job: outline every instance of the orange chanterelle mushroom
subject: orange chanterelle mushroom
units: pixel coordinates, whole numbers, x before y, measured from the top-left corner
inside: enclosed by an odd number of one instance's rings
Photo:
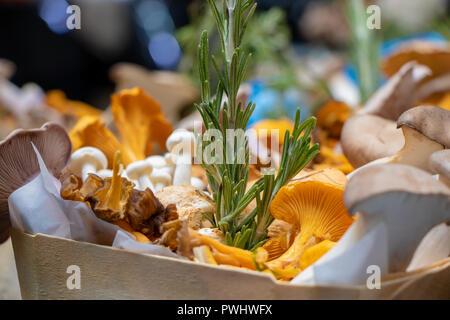
[[[118,134],[118,138],[107,128],[104,122],[100,117],[91,115],[84,116],[80,118],[69,134],[72,142],[74,151],[82,147],[89,146],[98,148],[107,156],[108,163],[112,163],[114,154],[117,150],[121,150],[124,166],[136,161],[143,160],[151,154],[154,147],[153,143],[157,143],[161,148],[165,148],[165,142],[172,131],[172,127],[162,113],[160,105],[139,88],[123,90],[116,94],[112,95],[111,111]]]
[[[307,267],[316,261],[334,245],[353,222],[353,218],[347,213],[343,201],[343,186],[326,182],[318,179],[307,179],[293,182],[280,190],[271,203],[270,210],[275,219],[282,220],[291,224],[295,237],[290,247],[280,257],[267,262],[267,267],[273,271],[280,279],[288,280],[294,277]]]

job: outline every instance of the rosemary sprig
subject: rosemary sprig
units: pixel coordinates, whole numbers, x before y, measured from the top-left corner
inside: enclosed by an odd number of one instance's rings
[[[250,157],[247,138],[243,135],[255,106],[251,101],[245,107],[237,99],[238,90],[245,77],[250,58],[249,54],[244,54],[240,48],[248,24],[256,9],[255,0],[223,0],[222,11],[217,7],[215,0],[208,0],[216,22],[222,49],[220,60],[209,54],[208,34],[205,30],[202,34],[198,50],[198,61],[201,86],[201,103],[196,106],[202,117],[206,132],[203,136],[196,132],[197,146],[197,155],[206,171],[216,207],[216,215],[210,221],[226,235],[227,244],[246,249],[255,249],[265,241],[267,230],[273,219],[269,211],[269,204],[280,188],[284,185],[312,160],[318,151],[318,145],[311,146],[311,132],[317,120],[313,117],[300,124],[300,110],[297,111],[293,133],[286,132],[280,166],[277,176],[272,172],[268,172],[247,191]],[[219,79],[215,95],[211,97],[209,70],[211,62]],[[247,217],[243,217],[243,211],[255,198],[258,206]],[[201,157],[208,151],[213,159]],[[233,135],[229,136],[229,129],[233,130]],[[221,69],[219,62],[223,65]]]

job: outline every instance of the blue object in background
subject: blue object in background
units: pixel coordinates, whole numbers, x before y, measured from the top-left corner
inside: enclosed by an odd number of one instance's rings
[[[255,79],[249,82],[251,89],[251,94],[249,98],[256,106],[254,111],[249,120],[249,126],[261,120],[269,118],[273,118],[274,114],[279,114],[294,120],[296,111],[299,107],[307,101],[305,94],[294,88],[288,89],[283,92],[270,87],[263,79]],[[305,120],[310,114],[309,108],[301,107],[301,121]],[[276,109],[283,108],[280,110]]]

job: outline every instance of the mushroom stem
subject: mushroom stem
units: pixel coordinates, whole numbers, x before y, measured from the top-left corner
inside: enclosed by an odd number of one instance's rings
[[[430,155],[436,151],[444,149],[443,145],[439,143],[428,138],[416,130],[406,126],[403,126],[402,129],[405,139],[405,143],[403,148],[395,155],[391,157],[387,162],[392,163],[400,163],[410,165],[428,171],[428,159]]]
[[[166,184],[162,182],[158,182],[154,187],[156,192],[161,190],[162,189],[166,186]]]
[[[148,188],[154,191],[156,190],[151,181],[148,175],[141,175],[138,179],[139,188],[140,190],[144,190]]]
[[[97,173],[96,166],[90,163],[85,163],[82,167],[82,181],[85,181],[90,173]]]
[[[117,150],[114,156],[113,167],[113,173],[112,177],[111,186],[107,194],[108,201],[107,203],[109,208],[116,209],[120,209],[120,200],[122,185],[120,171],[121,152]]]

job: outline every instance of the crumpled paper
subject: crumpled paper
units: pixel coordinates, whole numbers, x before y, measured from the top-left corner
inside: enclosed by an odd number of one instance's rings
[[[182,258],[163,246],[137,242],[134,236],[117,226],[97,218],[93,212],[85,203],[63,199],[60,195],[60,182],[50,174],[38,150],[33,145],[40,167],[40,173],[30,182],[13,192],[8,199],[10,219],[13,228],[32,234],[38,233],[70,239],[125,249],[129,251],[178,258]]]

